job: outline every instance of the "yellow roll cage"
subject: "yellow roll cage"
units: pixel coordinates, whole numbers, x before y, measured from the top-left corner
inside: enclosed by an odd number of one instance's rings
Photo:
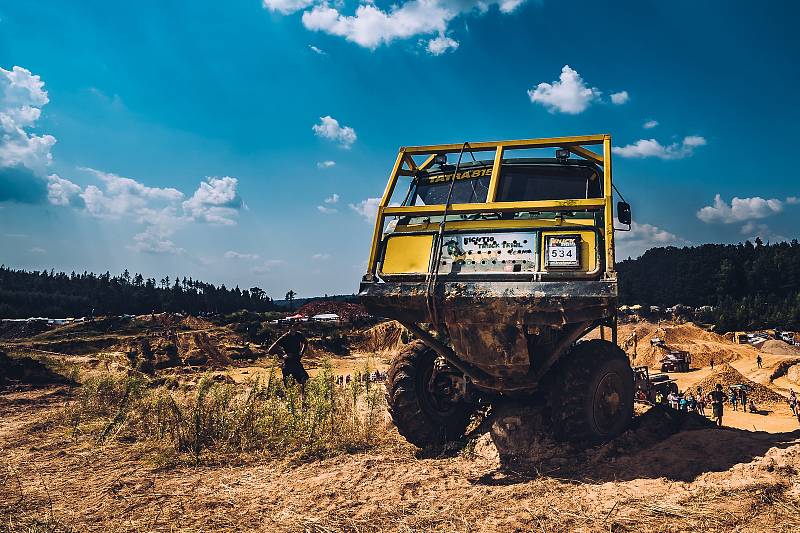
[[[408,216],[458,214],[475,214],[489,211],[498,212],[604,210],[606,269],[607,274],[614,271],[614,240],[611,153],[611,136],[607,134],[505,141],[401,147],[390,175],[389,181],[379,204],[368,264],[368,272],[375,274],[380,242],[386,217],[393,216]],[[499,184],[500,170],[504,154],[508,150],[534,149],[536,148],[562,148],[578,156],[601,165],[603,169],[603,198],[505,202],[496,202],[496,196]],[[415,172],[429,168],[437,155],[462,152],[476,152],[495,152],[486,203],[413,206],[388,206],[400,176],[413,176]],[[585,148],[594,145],[603,145],[603,155]],[[416,155],[429,155],[422,164],[417,164],[412,158]]]

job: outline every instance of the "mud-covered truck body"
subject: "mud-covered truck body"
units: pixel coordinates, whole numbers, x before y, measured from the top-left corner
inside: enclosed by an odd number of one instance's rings
[[[379,206],[368,266],[360,288],[360,299],[371,313],[399,321],[418,338],[394,359],[387,384],[388,407],[401,433],[418,446],[461,435],[476,405],[505,397],[545,399],[551,420],[563,437],[595,443],[614,436],[628,424],[633,408],[633,376],[626,356],[616,343],[617,281],[614,266],[614,231],[610,135],[589,136],[401,148]],[[630,207],[624,201],[617,204],[621,223],[630,224]],[[599,327],[600,339],[578,341]],[[557,157],[527,157],[544,149]],[[601,154],[587,147],[601,145]]]

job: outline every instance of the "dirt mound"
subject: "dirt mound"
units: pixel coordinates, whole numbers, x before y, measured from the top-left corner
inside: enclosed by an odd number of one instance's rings
[[[399,322],[393,321],[387,321],[376,325],[363,332],[363,339],[358,348],[360,351],[378,353],[397,352],[404,344],[403,340],[405,328]]]
[[[298,309],[297,313],[310,317],[320,314],[336,314],[344,320],[351,321],[370,316],[365,308],[359,304],[346,302],[321,300],[307,303]]]
[[[724,363],[718,367],[715,367],[715,371],[707,377],[688,388],[693,390],[698,386],[702,387],[704,391],[708,392],[714,389],[717,383],[723,385],[723,389],[727,394],[731,385],[742,384],[748,385],[751,389],[748,393],[748,397],[754,400],[755,404],[770,403],[782,403],[787,400],[778,393],[767,387],[750,380],[746,378],[739,372],[729,364]]]
[[[73,381],[53,371],[39,361],[28,357],[16,358],[8,357],[4,352],[0,352],[0,386],[4,386],[16,384],[29,384],[33,385],[56,384],[69,384]]]
[[[34,321],[0,321],[0,339],[8,340],[13,339],[22,339],[34,336],[51,328],[45,321],[36,320]]]
[[[788,368],[785,375],[786,375],[787,380],[791,382],[796,384],[800,383],[800,364],[794,364]]]
[[[173,336],[173,338],[156,337],[154,338],[142,338],[131,341],[117,349],[126,354],[129,360],[131,367],[142,372],[150,374],[157,370],[178,366],[182,363],[178,355],[177,339]]]
[[[510,404],[501,407],[493,414],[490,421],[490,431],[478,438],[475,447],[475,453],[493,461],[498,461],[500,466],[514,470],[532,470],[538,473],[557,471],[567,473],[578,467],[583,467],[587,464],[597,464],[619,456],[637,453],[658,443],[683,430],[700,429],[712,427],[714,423],[698,414],[681,412],[662,406],[655,406],[635,418],[629,429],[617,438],[601,446],[589,449],[582,449],[571,444],[556,441],[551,435],[550,427],[539,408]]]
[[[640,337],[639,344],[639,357],[635,360],[636,364],[644,364],[651,367],[658,367],[669,349],[689,352],[692,360],[691,366],[695,368],[709,366],[712,358],[716,364],[726,362],[734,361],[742,357],[742,350],[748,350],[749,348],[738,346],[724,336],[705,330],[691,323],[676,325],[670,325],[656,328],[645,338]],[[658,337],[666,343],[666,348],[650,346],[648,341],[654,337]]]
[[[180,329],[190,330],[201,329],[208,329],[213,327],[213,324],[212,324],[206,320],[190,315],[188,315],[179,321],[178,325]]]
[[[213,368],[221,368],[232,365],[232,359],[220,349],[205,332],[192,332],[186,333],[178,334],[178,355],[184,364],[194,366],[207,366]]]
[[[760,350],[769,354],[779,355],[800,356],[800,348],[789,344],[781,340],[774,339],[772,340],[768,340],[762,344]]]

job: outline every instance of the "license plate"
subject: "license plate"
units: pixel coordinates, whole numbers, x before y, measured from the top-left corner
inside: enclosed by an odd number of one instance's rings
[[[575,236],[546,236],[546,262],[548,267],[580,267],[579,257],[579,237]]]

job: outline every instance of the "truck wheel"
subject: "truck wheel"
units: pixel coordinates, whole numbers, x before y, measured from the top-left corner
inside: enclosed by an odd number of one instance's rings
[[[470,422],[473,407],[464,401],[454,400],[452,396],[455,391],[447,374],[437,373],[432,381],[437,354],[420,341],[415,341],[404,348],[394,359],[388,373],[386,388],[386,398],[390,415],[400,434],[409,442],[421,448],[461,438]]]
[[[559,439],[589,446],[613,439],[625,430],[633,417],[633,373],[625,353],[613,343],[602,340],[589,340],[575,345],[554,370],[548,400],[553,431]]]

